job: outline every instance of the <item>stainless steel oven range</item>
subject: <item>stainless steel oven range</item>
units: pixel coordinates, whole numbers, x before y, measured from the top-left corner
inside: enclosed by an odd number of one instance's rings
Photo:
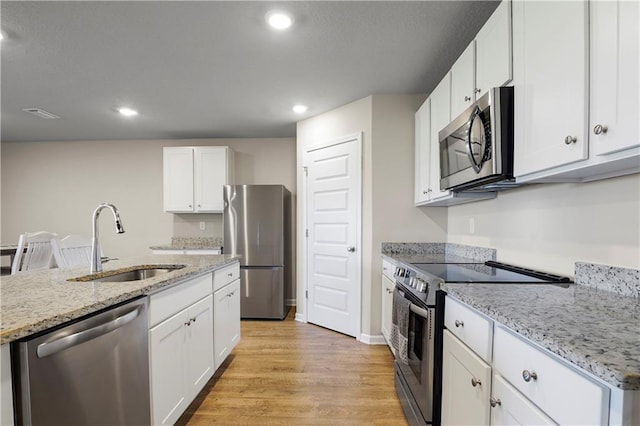
[[[455,283],[528,284],[553,284],[569,288],[572,282],[569,278],[493,261],[488,261],[483,263],[418,263],[397,267],[394,274],[396,283],[394,298],[394,311],[399,312],[398,304],[404,299],[409,302],[409,307],[406,311],[407,337],[407,355],[405,359],[396,352],[394,363],[396,391],[406,417],[410,425],[440,425],[442,388],[442,340],[444,325],[445,292],[439,289],[443,282]]]

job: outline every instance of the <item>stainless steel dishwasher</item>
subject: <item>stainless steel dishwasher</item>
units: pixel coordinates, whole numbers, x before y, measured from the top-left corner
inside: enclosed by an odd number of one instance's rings
[[[13,349],[18,352],[17,403],[17,416],[20,425],[150,425],[149,370],[148,349],[147,301],[145,297],[90,316],[29,340],[16,343]]]

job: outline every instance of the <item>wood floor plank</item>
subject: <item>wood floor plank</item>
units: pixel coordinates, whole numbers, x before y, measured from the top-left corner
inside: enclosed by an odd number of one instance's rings
[[[350,337],[313,325],[296,322],[292,310],[284,321],[242,321],[240,342],[228,359],[178,421],[178,426],[228,425],[407,425],[394,389],[393,357],[387,347],[363,344]]]

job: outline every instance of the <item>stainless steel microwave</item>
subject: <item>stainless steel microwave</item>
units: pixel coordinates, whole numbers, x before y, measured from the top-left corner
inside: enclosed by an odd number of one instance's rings
[[[499,87],[491,89],[468,108],[439,133],[440,174],[441,178],[440,185],[442,190],[449,189],[456,191],[489,191],[514,186],[513,171],[514,119],[514,99],[512,87]]]

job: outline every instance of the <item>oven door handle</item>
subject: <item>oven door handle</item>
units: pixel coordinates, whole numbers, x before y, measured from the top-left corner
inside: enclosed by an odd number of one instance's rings
[[[418,315],[427,320],[429,320],[429,313],[425,310],[411,303],[410,306],[410,310],[414,313]]]

